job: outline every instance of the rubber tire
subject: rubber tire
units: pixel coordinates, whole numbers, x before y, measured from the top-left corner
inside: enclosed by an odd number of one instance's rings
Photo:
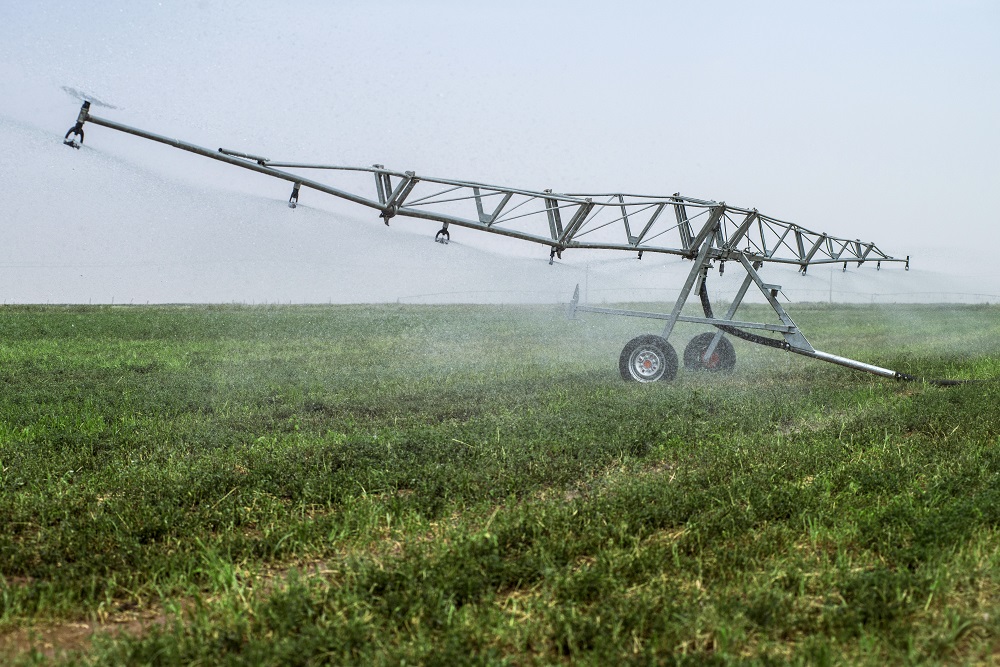
[[[632,339],[624,347],[619,360],[619,368],[621,376],[625,381],[646,383],[660,381],[671,381],[676,377],[678,366],[678,358],[674,349],[667,340],[659,336],[646,334]],[[648,371],[644,372],[639,371],[644,362]]]
[[[724,335],[720,340],[708,364],[702,361],[702,356],[714,337],[716,333],[706,332],[698,335],[691,339],[685,348],[683,356],[684,365],[686,369],[723,373],[732,372],[736,362],[736,355],[732,344]]]

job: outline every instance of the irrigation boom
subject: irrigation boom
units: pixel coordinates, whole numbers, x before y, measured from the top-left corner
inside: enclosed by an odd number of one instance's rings
[[[221,148],[213,150],[91,115],[89,101],[83,103],[75,125],[65,134],[64,143],[79,150],[84,140],[84,123],[90,123],[154,141],[292,183],[289,207],[296,208],[303,187],[376,209],[387,226],[397,215],[443,223],[434,240],[448,244],[450,226],[462,227],[536,243],[548,247],[550,264],[568,250],[598,249],[650,253],[680,256],[694,262],[670,314],[595,307],[580,304],[578,287],[570,303],[569,314],[589,312],[664,320],[662,334],[638,336],[625,345],[618,363],[623,379],[642,382],[674,379],[679,358],[668,340],[677,321],[712,325],[716,331],[697,335],[685,348],[683,358],[686,368],[727,372],[735,365],[735,350],[724,334],[889,378],[916,379],[903,373],[815,350],[776,299],[781,286],[764,282],[759,272],[766,263],[792,265],[804,274],[810,265],[863,263],[901,263],[908,271],[910,259],[888,256],[873,243],[834,237],[742,207],[679,195],[653,196],[621,193],[579,194],[525,190],[470,181],[425,176],[387,169],[381,164],[359,167],[277,161],[256,155]],[[709,269],[717,265],[721,274],[728,262],[746,275],[726,313],[720,317],[713,314],[706,286]],[[760,291],[777,316],[776,324],[733,319],[751,286]],[[680,313],[693,292],[699,296],[705,317],[684,316]],[[338,187],[304,176],[301,172],[322,172],[329,180],[350,181]],[[358,174],[375,182],[370,196],[358,193]]]

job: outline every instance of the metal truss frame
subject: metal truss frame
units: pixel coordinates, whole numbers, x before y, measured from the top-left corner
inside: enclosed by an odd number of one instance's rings
[[[686,322],[713,326],[717,330],[706,348],[698,350],[701,362],[706,363],[713,357],[725,333],[730,333],[746,340],[786,350],[801,355],[893,379],[913,379],[903,373],[814,349],[776,298],[781,289],[780,285],[765,283],[758,272],[762,266],[762,262],[752,262],[742,255],[737,258],[746,275],[733,301],[723,317],[714,317],[709,306],[706,285],[708,272],[711,267],[710,240],[705,240],[670,314],[587,306],[579,304],[579,287],[575,291],[569,307],[569,317],[574,318],[577,312],[586,312],[666,320],[660,338],[668,340],[677,322]],[[734,320],[735,316],[752,284],[757,287],[777,316],[779,324]],[[706,317],[684,316],[681,312],[692,291],[700,294]],[[778,333],[783,340],[745,333],[747,329]],[[644,381],[640,372],[634,379]]]
[[[654,356],[669,348],[668,340],[677,321],[715,326],[717,331],[706,348],[699,351],[703,362],[713,357],[727,332],[741,338],[886,377],[907,378],[904,374],[815,350],[775,298],[781,286],[765,283],[758,272],[767,263],[794,266],[804,274],[811,265],[875,262],[878,270],[882,263],[902,263],[909,270],[909,258],[892,258],[871,242],[834,237],[746,208],[679,195],[655,196],[622,193],[572,194],[530,190],[389,170],[380,164],[358,167],[282,161],[222,148],[213,150],[91,115],[89,102],[83,102],[75,125],[65,134],[64,143],[78,149],[83,142],[85,122],[157,142],[292,183],[289,207],[296,208],[303,187],[377,210],[386,225],[399,216],[443,223],[434,240],[447,244],[451,225],[536,243],[548,247],[550,264],[568,250],[598,249],[650,253],[680,256],[694,262],[670,314],[592,307],[579,304],[578,289],[570,306],[570,313],[591,312],[666,320],[662,334],[651,348]],[[708,271],[717,261],[721,272],[728,261],[746,271],[746,278],[724,317],[713,317],[704,286]],[[780,325],[733,320],[751,285],[758,288],[776,314]],[[693,291],[701,296],[706,317],[682,316],[681,311]],[[368,196],[358,193],[358,175],[369,177],[374,186]],[[323,174],[330,180],[352,181],[337,186],[305,176],[302,172]],[[650,379],[642,373],[626,375],[623,351],[622,377],[642,381]],[[781,334],[781,340],[748,333],[747,329]],[[674,372],[668,373],[651,379],[671,379]]]

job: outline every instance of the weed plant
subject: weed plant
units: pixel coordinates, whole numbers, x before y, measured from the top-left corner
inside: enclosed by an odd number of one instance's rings
[[[989,381],[946,388],[887,380],[736,341],[737,369],[728,376],[681,371],[673,383],[626,384],[617,375],[617,357],[626,340],[645,331],[641,322],[592,315],[570,322],[553,308],[379,305],[320,307],[5,307],[0,316],[0,657],[22,663],[53,660],[74,664],[608,664],[989,662],[1000,640],[1000,422],[998,385]],[[996,307],[804,306],[794,316],[817,348],[925,377],[990,378],[1000,376],[999,311]],[[57,629],[83,623],[99,630],[90,641],[59,645]],[[681,326],[672,338],[679,346],[700,330]]]

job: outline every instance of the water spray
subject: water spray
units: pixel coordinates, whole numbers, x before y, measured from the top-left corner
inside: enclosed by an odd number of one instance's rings
[[[873,243],[830,236],[747,208],[680,195],[644,195],[620,193],[578,194],[531,190],[390,170],[380,164],[364,167],[277,161],[250,153],[222,148],[213,150],[91,115],[91,99],[85,100],[64,144],[80,150],[86,122],[163,144],[291,183],[290,208],[297,208],[301,191],[308,190],[344,199],[377,211],[386,226],[398,218],[412,218],[442,223],[433,240],[446,245],[450,242],[450,225],[544,245],[551,265],[568,250],[613,250],[634,253],[639,259],[648,252],[690,259],[692,266],[670,313],[659,313],[581,305],[578,285],[569,304],[569,317],[581,311],[665,321],[661,333],[640,335],[627,343],[619,358],[619,371],[626,381],[647,382],[672,380],[678,371],[678,356],[669,340],[678,321],[711,326],[715,330],[695,336],[683,350],[684,367],[694,370],[729,371],[735,364],[735,350],[725,334],[752,343],[775,348],[887,378],[908,381],[923,381],[918,377],[815,349],[776,298],[783,287],[765,282],[760,273],[767,264],[794,266],[804,275],[811,265],[875,264],[876,271],[893,262],[909,271],[910,257],[898,258],[886,254]],[[720,275],[728,263],[744,273],[743,282],[727,311],[721,318],[713,313],[706,288],[709,270],[718,262]],[[761,292],[777,318],[769,322],[737,320],[737,312],[751,287]],[[335,186],[301,174],[320,172],[328,179],[367,173],[374,182],[374,193],[361,194],[352,186]],[[699,296],[705,317],[684,316],[680,313],[693,292]],[[948,385],[964,383],[957,380],[928,380],[931,384]]]

